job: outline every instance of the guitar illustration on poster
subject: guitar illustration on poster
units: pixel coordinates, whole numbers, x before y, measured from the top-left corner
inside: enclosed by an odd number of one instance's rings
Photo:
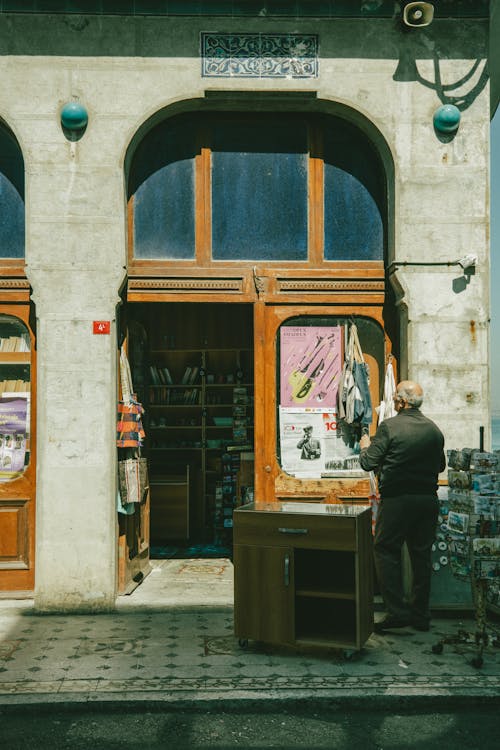
[[[339,380],[342,365],[341,358],[342,346],[341,342],[342,326],[283,326],[280,331],[280,359],[281,363],[280,384],[280,406],[285,407],[294,407],[335,409],[336,405]]]

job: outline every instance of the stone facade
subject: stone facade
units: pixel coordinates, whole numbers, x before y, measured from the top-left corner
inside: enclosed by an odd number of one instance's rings
[[[480,425],[489,426],[488,335],[489,303],[489,145],[490,99],[487,73],[488,19],[437,19],[428,27],[405,33],[393,18],[323,19],[39,15],[0,14],[1,74],[0,117],[14,133],[24,156],[26,187],[26,272],[37,314],[38,403],[37,536],[35,603],[38,609],[109,609],[116,597],[115,426],[116,372],[116,329],[107,337],[92,334],[92,320],[115,320],[120,288],[127,271],[126,171],[128,147],[145,122],[170,111],[203,107],[207,91],[248,93],[316,92],[315,107],[347,107],[372,124],[393,163],[387,163],[389,191],[389,261],[402,319],[402,373],[426,385],[425,411],[443,427],[448,446],[476,445]],[[223,75],[222,67],[203,70],[200,48],[201,32],[317,37],[317,57],[308,74],[293,75],[293,65],[281,66],[279,75]],[[61,106],[76,99],[88,110],[89,124],[81,140],[69,141],[60,127]],[[435,109],[447,102],[460,104],[461,123],[454,137],[439,136],[432,125]],[[477,255],[477,266],[466,276],[458,265],[445,265],[468,254]]]

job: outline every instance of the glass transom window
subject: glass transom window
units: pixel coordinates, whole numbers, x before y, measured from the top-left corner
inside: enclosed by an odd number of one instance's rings
[[[385,185],[383,169],[375,148],[359,129],[337,117],[296,113],[212,113],[181,114],[156,126],[144,137],[133,157],[129,179],[129,205],[133,259],[178,262],[189,261],[204,265],[237,262],[297,263],[315,266],[335,261],[383,261],[385,240]]]

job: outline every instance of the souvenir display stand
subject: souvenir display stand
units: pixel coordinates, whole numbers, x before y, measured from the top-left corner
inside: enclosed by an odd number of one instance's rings
[[[445,644],[469,644],[476,652],[470,663],[478,669],[483,665],[483,651],[490,644],[498,648],[500,644],[498,631],[488,622],[488,605],[498,606],[500,586],[500,470],[498,453],[489,453],[482,450],[448,450],[448,493],[447,516],[441,527],[448,546],[449,560],[454,576],[462,581],[470,581],[476,625],[474,634],[460,629],[456,635],[442,639],[432,647],[433,653],[442,653]]]

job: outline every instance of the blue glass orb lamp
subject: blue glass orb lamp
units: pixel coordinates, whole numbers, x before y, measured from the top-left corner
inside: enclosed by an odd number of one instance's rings
[[[63,129],[72,133],[81,133],[86,127],[88,123],[88,113],[85,107],[78,101],[71,101],[62,106],[60,117]]]
[[[460,110],[455,105],[447,104],[439,107],[435,112],[433,118],[433,122],[435,129],[441,133],[448,134],[454,133],[459,127],[461,116]]]

